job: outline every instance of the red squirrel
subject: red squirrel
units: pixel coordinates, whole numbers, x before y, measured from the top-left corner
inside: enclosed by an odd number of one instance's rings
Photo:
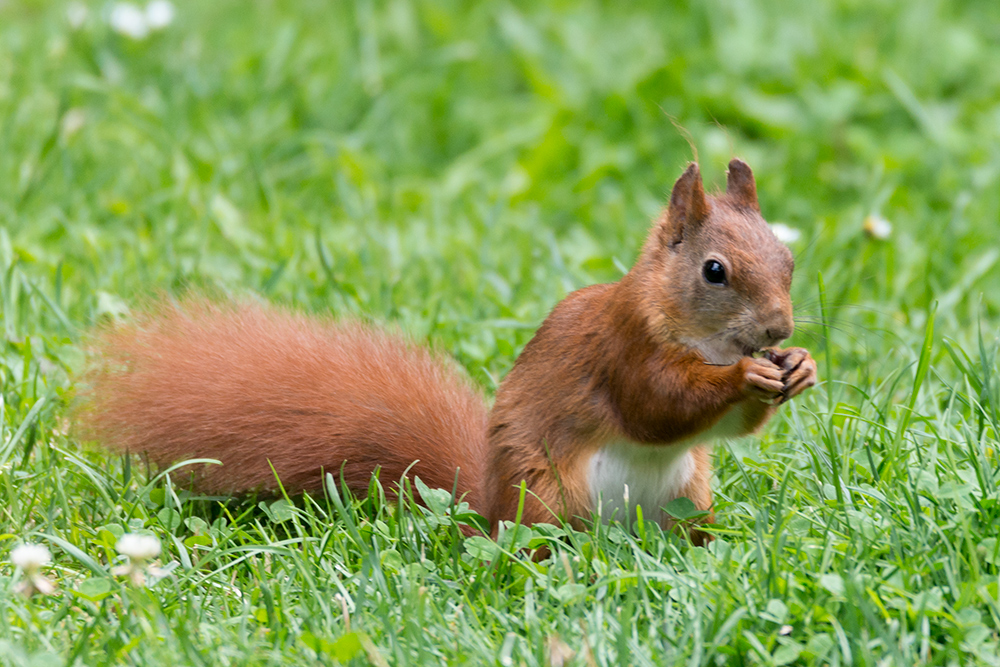
[[[668,207],[655,222],[633,268],[617,283],[594,285],[574,292],[555,307],[499,386],[492,410],[451,360],[369,326],[319,320],[258,305],[220,305],[198,300],[163,306],[127,324],[103,328],[94,337],[95,362],[82,383],[83,400],[77,415],[84,434],[117,451],[142,452],[160,467],[194,456],[223,462],[195,469],[193,483],[202,492],[233,494],[276,490],[275,475],[288,492],[320,491],[324,471],[341,475],[352,492],[366,494],[373,471],[393,483],[406,474],[419,476],[429,487],[454,488],[494,527],[516,517],[522,480],[527,488],[522,523],[569,521],[578,527],[594,515],[623,519],[640,504],[646,517],[673,526],[662,506],[678,497],[688,497],[712,521],[710,445],[713,440],[753,433],[786,401],[816,383],[816,364],[804,348],[776,349],[794,331],[790,293],[794,258],[761,217],[753,174],[744,161],[731,160],[724,194],[706,195],[697,163],[692,163],[674,185]]]

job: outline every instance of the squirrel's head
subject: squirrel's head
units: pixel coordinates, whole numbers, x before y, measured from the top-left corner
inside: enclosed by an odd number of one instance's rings
[[[633,272],[640,282],[648,318],[656,335],[696,348],[711,364],[730,364],[790,337],[794,329],[790,291],[794,263],[791,252],[774,234],[760,214],[753,173],[747,164],[735,158],[729,163],[726,192],[716,196],[706,195],[697,163],[692,163],[673,187],[669,205],[654,227]]]

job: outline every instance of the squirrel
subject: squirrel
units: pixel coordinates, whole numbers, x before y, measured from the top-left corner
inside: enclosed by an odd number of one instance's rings
[[[449,358],[367,325],[326,321],[259,305],[216,304],[202,299],[163,306],[128,323],[98,330],[93,339],[94,362],[84,379],[77,419],[85,435],[116,451],[142,453],[160,467],[193,457],[217,459],[223,464],[199,466],[192,472],[195,490],[226,495],[275,491],[278,483],[289,493],[320,491],[324,472],[340,474],[351,492],[365,496],[374,471],[391,481],[417,475],[431,488],[455,489],[493,528],[520,515],[523,525],[564,520],[581,527],[591,517],[622,520],[638,506],[667,529],[676,524],[662,507],[675,498],[688,497],[702,513],[699,522],[712,522],[710,443],[755,432],[788,400],[816,383],[816,364],[805,348],[776,348],[794,332],[790,291],[794,262],[790,250],[775,237],[760,213],[753,172],[738,158],[729,162],[725,193],[706,195],[697,163],[691,163],[672,189],[668,206],[655,222],[632,269],[617,282],[575,290],[553,309],[499,386],[492,408]],[[694,541],[710,539],[703,531],[692,531]]]

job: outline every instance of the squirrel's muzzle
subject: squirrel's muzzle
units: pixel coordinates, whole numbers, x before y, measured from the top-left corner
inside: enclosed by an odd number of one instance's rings
[[[778,303],[773,305],[771,309],[759,320],[761,327],[760,337],[764,343],[763,347],[769,347],[774,346],[791,337],[794,331],[794,321],[791,310],[791,303]]]

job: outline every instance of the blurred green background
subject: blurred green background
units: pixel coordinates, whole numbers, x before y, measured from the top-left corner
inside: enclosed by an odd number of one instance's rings
[[[150,295],[198,290],[287,303],[304,310],[388,322],[453,354],[490,393],[550,309],[572,289],[622,276],[695,147],[709,187],[722,187],[727,160],[740,155],[755,169],[763,215],[795,229],[797,342],[814,351],[824,384],[785,410],[762,437],[719,447],[716,485],[722,538],[711,551],[678,551],[667,534],[637,546],[629,534],[593,535],[593,551],[562,545],[582,577],[651,577],[656,586],[574,598],[574,574],[529,560],[500,570],[493,588],[471,586],[482,552],[468,545],[454,572],[419,578],[412,569],[444,563],[463,546],[415,547],[398,534],[381,563],[389,588],[357,609],[354,621],[393,662],[446,660],[555,665],[564,639],[573,663],[878,664],[988,664],[997,654],[998,493],[996,344],[1000,312],[1000,2],[980,1],[805,0],[673,2],[225,1],[176,3],[171,22],[130,37],[118,3],[0,0],[0,302],[3,336],[0,364],[0,551],[20,538],[78,547],[56,549],[65,596],[34,606],[20,599],[0,604],[0,644],[23,647],[0,657],[21,664],[74,649],[79,659],[186,660],[215,646],[219,661],[262,663],[310,657],[344,632],[325,592],[354,595],[368,547],[344,546],[342,565],[290,556],[277,548],[282,526],[246,527],[237,539],[274,557],[275,585],[228,549],[234,537],[211,533],[215,551],[185,564],[181,545],[200,510],[139,488],[120,460],[78,448],[63,419],[86,329],[103,318],[124,316]],[[169,591],[120,600],[136,617],[70,594],[115,556],[100,541],[104,526],[153,531],[183,566]],[[214,569],[254,596],[249,604],[213,596],[193,574]],[[882,239],[864,232],[865,220],[890,223]],[[0,590],[13,584],[14,569],[0,564]],[[316,530],[339,523],[308,514]],[[135,647],[131,634],[161,638]]]
[[[1000,228],[1000,6],[995,2],[547,3],[398,2],[181,3],[173,24],[138,41],[117,34],[107,25],[108,5],[93,5],[79,29],[72,29],[62,3],[7,2],[0,9],[0,252],[6,267],[15,263],[77,324],[134,301],[137,294],[194,285],[253,291],[310,308],[399,320],[416,334],[442,339],[470,368],[500,373],[551,307],[571,289],[617,278],[636,254],[642,238],[692,152],[673,120],[691,134],[708,182],[721,185],[727,159],[741,155],[755,168],[765,217],[798,227],[796,296],[810,317],[820,270],[829,286],[831,307],[864,306],[880,313],[868,326],[921,327],[923,314],[935,298],[956,337],[981,315],[995,321],[1000,305],[997,235]],[[7,334],[20,337],[39,327],[25,312],[29,290],[7,289]],[[895,227],[887,243],[868,243],[860,228],[869,214],[885,216]]]

